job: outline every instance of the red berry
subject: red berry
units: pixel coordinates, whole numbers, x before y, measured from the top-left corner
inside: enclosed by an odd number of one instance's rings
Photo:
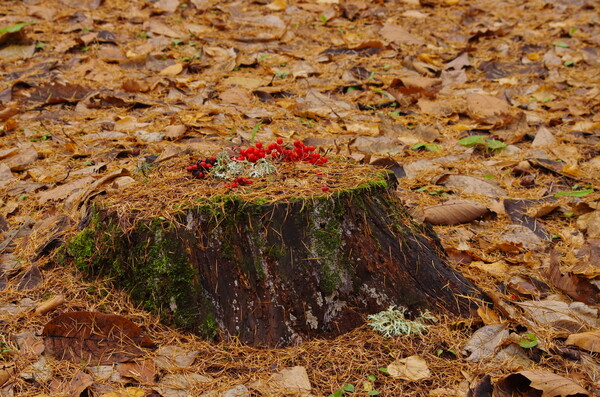
[[[329,187],[325,186],[324,186],[320,189],[324,192],[327,192],[329,189]]]
[[[238,161],[242,161],[246,158],[244,156],[240,156],[238,157],[237,158]]]
[[[257,142],[255,145],[255,147],[259,149],[262,148],[263,144],[261,142]]]
[[[327,157],[322,157],[320,161],[324,164],[325,163],[327,163],[328,159]]]
[[[199,179],[203,178],[204,177],[204,173],[200,172],[197,177]]]
[[[303,144],[299,141],[297,140],[293,142],[293,145],[297,147],[301,146]]]
[[[188,166],[187,168],[186,166],[186,171],[191,172],[193,170],[192,166]]]
[[[278,138],[276,141],[278,145],[279,143],[279,145],[283,144],[283,140],[282,138]]]
[[[312,152],[313,151],[315,150],[315,147],[311,145],[312,146],[308,146],[307,149],[307,150]]]

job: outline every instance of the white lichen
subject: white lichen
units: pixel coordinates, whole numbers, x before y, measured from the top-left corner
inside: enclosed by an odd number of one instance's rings
[[[422,312],[415,320],[406,319],[405,315],[407,308],[403,307],[395,308],[395,306],[390,306],[388,309],[379,313],[368,316],[370,326],[376,331],[380,333],[385,337],[392,337],[404,335],[422,335],[424,331],[426,331],[429,326],[423,323],[426,321],[438,321],[429,311]]]
[[[216,163],[210,171],[210,174],[217,178],[224,179],[230,179],[238,176],[263,177],[271,174],[276,171],[276,167],[263,157],[254,163],[246,160],[238,160],[230,157],[230,155],[225,151],[218,154]]]

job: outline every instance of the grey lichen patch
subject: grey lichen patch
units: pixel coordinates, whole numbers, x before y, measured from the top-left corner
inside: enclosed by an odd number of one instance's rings
[[[309,229],[309,247],[315,259],[319,273],[320,285],[322,291],[327,295],[332,293],[337,290],[347,292],[351,290],[352,286],[350,281],[351,277],[348,267],[344,265],[343,244],[343,240],[341,224],[341,219],[345,209],[344,204],[340,201],[322,199],[314,202],[307,215],[311,223]]]

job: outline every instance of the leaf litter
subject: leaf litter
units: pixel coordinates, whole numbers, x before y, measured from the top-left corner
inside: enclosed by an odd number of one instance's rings
[[[598,289],[600,130],[598,77],[600,29],[593,19],[598,4],[590,0],[573,2],[407,1],[400,2],[322,1],[225,2],[201,0],[144,2],[51,0],[0,3],[0,144],[0,288],[0,395],[93,394],[108,396],[180,393],[182,387],[197,393],[272,394],[269,380],[276,378],[281,389],[328,395],[348,384],[357,384],[383,366],[416,357],[426,363],[427,382],[416,376],[378,376],[370,387],[383,395],[461,395],[478,388],[509,394],[527,387],[546,393],[581,395],[598,394]],[[133,306],[122,292],[112,290],[105,281],[83,281],[74,268],[62,266],[54,251],[74,231],[92,200],[158,199],[160,177],[179,178],[172,188],[186,190],[184,166],[190,153],[211,154],[248,146],[251,139],[275,140],[278,136],[320,146],[340,159],[366,162],[344,170],[363,174],[379,158],[401,178],[397,193],[411,210],[426,214],[459,269],[488,293],[494,304],[465,319],[444,318],[420,336],[386,339],[365,326],[331,341],[314,340],[294,348],[260,350],[226,342],[210,343],[160,324],[156,317]],[[26,331],[30,341],[53,321],[79,312],[121,316],[148,334],[158,346],[157,352],[108,338],[109,347],[132,360],[100,377],[102,365],[87,369],[16,341]],[[480,331],[494,325],[511,334],[523,328],[545,343],[517,350],[509,337],[492,347],[467,344]],[[459,353],[466,347],[483,357],[476,365]],[[58,214],[67,217],[55,225],[37,224]],[[78,351],[89,358],[105,357],[95,348]],[[285,381],[287,372],[304,374],[300,380]],[[523,368],[501,367],[496,359],[506,360]],[[457,352],[450,357],[435,354],[440,350]],[[47,344],[59,336],[44,335]]]

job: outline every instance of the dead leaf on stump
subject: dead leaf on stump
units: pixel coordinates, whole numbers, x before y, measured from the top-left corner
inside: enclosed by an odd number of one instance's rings
[[[143,334],[142,330],[130,320],[118,315],[95,312],[80,311],[62,314],[46,324],[42,333],[46,347],[46,351],[59,359],[69,360],[74,363],[91,362],[98,365],[103,364],[109,364],[128,361],[145,353],[140,347],[153,347],[153,342],[149,337]]]

